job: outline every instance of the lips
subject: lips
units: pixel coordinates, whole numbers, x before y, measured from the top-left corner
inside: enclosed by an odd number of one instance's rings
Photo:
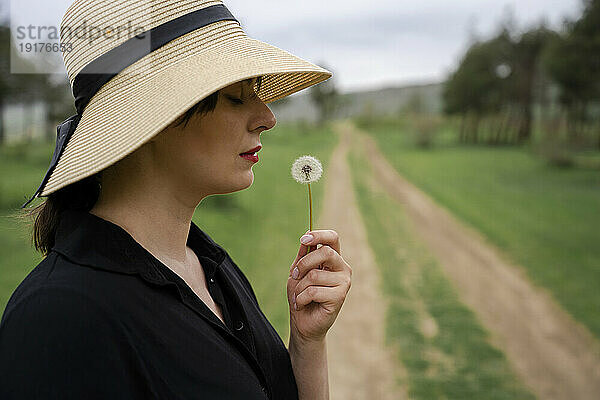
[[[241,157],[253,163],[255,163],[259,161],[259,156],[258,158],[257,152],[261,150],[262,146],[260,145],[243,153],[240,153],[240,157]]]
[[[242,155],[250,155],[255,153],[261,150],[263,146],[259,145],[245,152],[239,154]]]

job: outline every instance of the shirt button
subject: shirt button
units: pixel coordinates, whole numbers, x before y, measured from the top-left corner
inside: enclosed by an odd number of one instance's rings
[[[244,326],[243,322],[242,321],[238,321],[237,326],[234,328],[238,331],[242,330]]]
[[[212,278],[210,278],[210,282],[213,283],[214,283],[214,279]]]

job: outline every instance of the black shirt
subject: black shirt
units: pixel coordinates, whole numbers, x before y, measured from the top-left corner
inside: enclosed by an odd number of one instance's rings
[[[119,226],[87,212],[70,210],[62,213],[53,249],[20,284],[10,298],[0,323],[0,399],[298,399],[297,389],[287,348],[261,310],[250,283],[225,250],[192,222],[187,244],[197,255],[203,267],[209,292],[224,314],[225,324],[215,315],[181,278],[152,255]]]

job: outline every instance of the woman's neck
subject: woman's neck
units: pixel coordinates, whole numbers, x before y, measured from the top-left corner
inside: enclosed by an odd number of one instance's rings
[[[167,265],[184,267],[191,264],[190,253],[186,246],[193,214],[198,204],[197,199],[194,194],[186,191],[181,182],[167,178],[155,167],[149,154],[150,148],[143,145],[140,149],[119,162],[102,171],[102,183],[101,192],[98,200],[90,212],[123,228],[143,247],[158,259]]]

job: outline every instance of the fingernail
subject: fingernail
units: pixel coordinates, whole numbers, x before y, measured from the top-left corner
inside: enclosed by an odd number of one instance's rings
[[[295,267],[293,271],[292,276],[293,279],[297,279],[299,274],[299,271],[297,267]]]
[[[297,305],[298,304],[294,303],[294,309],[297,311],[298,310]]]
[[[293,298],[292,298],[294,306],[296,303],[296,296],[294,292],[293,294]]]
[[[308,234],[307,235],[303,235],[300,239],[300,242],[303,244],[307,244],[311,242],[314,238],[312,235]]]

